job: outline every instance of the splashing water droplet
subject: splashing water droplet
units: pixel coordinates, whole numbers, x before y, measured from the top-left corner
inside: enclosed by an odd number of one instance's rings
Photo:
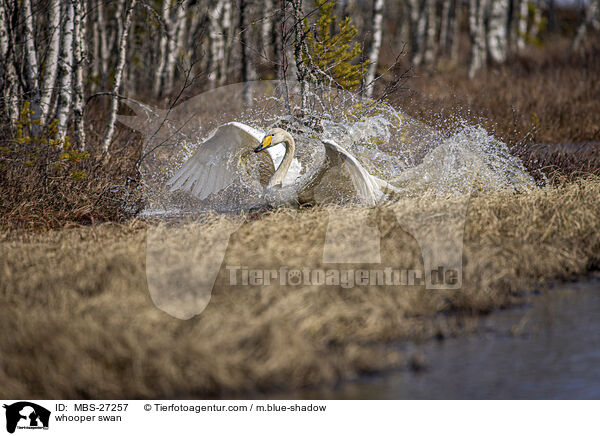
[[[403,196],[412,196],[427,192],[442,195],[463,194],[471,192],[522,191],[534,188],[535,183],[520,161],[509,153],[508,147],[480,126],[470,126],[465,123],[455,132],[446,132],[435,129],[382,102],[374,102],[342,90],[311,89],[314,109],[299,108],[292,103],[299,100],[295,94],[289,103],[281,91],[283,84],[278,82],[253,82],[253,103],[247,108],[240,103],[243,84],[232,85],[197,96],[167,112],[140,105],[147,116],[140,116],[135,128],[145,133],[144,159],[140,168],[147,205],[144,215],[163,215],[210,210],[237,212],[264,205],[263,186],[274,169],[263,153],[253,153],[251,149],[243,150],[228,159],[228,163],[235,171],[235,180],[226,188],[202,202],[183,192],[169,192],[165,185],[166,181],[196,150],[213,129],[226,122],[239,121],[263,132],[272,127],[282,127],[291,132],[297,144],[296,155],[302,166],[300,176],[288,190],[297,190],[306,185],[320,171],[326,160],[322,139],[333,140],[354,155],[368,172],[398,187]],[[345,191],[336,201],[342,203],[355,200]],[[332,182],[332,194],[341,189],[333,183],[351,183],[343,178]]]

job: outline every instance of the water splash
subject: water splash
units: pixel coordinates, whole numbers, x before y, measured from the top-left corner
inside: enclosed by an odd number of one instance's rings
[[[210,210],[229,212],[238,212],[263,205],[262,189],[273,170],[265,155],[253,153],[251,149],[240,151],[231,162],[240,162],[234,183],[225,190],[202,201],[182,192],[170,193],[165,185],[168,179],[216,127],[229,121],[239,121],[263,132],[272,127],[283,127],[294,135],[297,145],[296,155],[303,168],[297,185],[306,184],[325,162],[325,149],[320,139],[331,139],[350,151],[371,174],[389,182],[401,190],[401,195],[408,197],[430,192],[439,195],[465,194],[471,192],[522,191],[534,188],[535,183],[520,161],[509,153],[508,147],[480,126],[472,126],[465,123],[455,132],[446,132],[432,128],[384,102],[373,102],[346,91],[334,89],[311,89],[311,108],[298,108],[299,97],[294,92],[288,100],[284,83],[265,81],[228,86],[199,95],[169,110],[151,108],[145,105],[133,107],[138,117],[120,117],[120,121],[144,133],[146,140],[142,163],[140,167],[147,206],[142,215],[163,215]],[[338,197],[340,203],[353,201],[352,191]],[[244,103],[242,96],[247,94],[249,85],[252,96],[250,104]],[[293,84],[287,83],[287,89],[294,89]]]

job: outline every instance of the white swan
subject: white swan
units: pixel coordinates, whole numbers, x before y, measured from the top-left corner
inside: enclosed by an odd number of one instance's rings
[[[240,149],[253,148],[256,153],[266,150],[272,161],[274,172],[264,188],[263,197],[268,204],[275,205],[285,203],[294,203],[331,201],[340,200],[334,198],[336,190],[328,186],[335,175],[349,177],[360,202],[369,206],[375,206],[384,196],[384,191],[396,190],[386,182],[368,173],[356,158],[332,140],[322,140],[326,153],[326,161],[307,181],[301,177],[302,167],[295,155],[295,142],[291,134],[281,128],[274,128],[265,134],[249,126],[236,122],[231,122],[218,127],[207,140],[203,142],[191,158],[187,160],[167,183],[172,191],[180,189],[189,192],[200,200],[204,200],[212,194],[217,194],[230,186],[234,182],[236,173],[241,168]],[[328,192],[329,199],[321,193]]]

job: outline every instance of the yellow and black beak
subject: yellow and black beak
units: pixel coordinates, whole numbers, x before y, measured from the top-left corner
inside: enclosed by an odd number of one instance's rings
[[[264,150],[270,146],[272,141],[272,135],[268,135],[263,138],[262,143],[253,151],[256,153],[257,153]]]

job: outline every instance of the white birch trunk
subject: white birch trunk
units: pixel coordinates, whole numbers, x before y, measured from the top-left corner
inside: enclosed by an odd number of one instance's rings
[[[127,52],[127,45],[128,35],[133,15],[134,9],[136,4],[136,0],[130,0],[125,16],[120,37],[118,49],[118,61],[116,67],[112,91],[109,119],[107,131],[102,143],[102,148],[105,153],[108,153],[114,132],[116,121],[121,83]]]
[[[453,8],[452,27],[452,35],[451,40],[450,55],[453,62],[457,62],[459,58],[460,52],[461,25],[463,18],[463,9],[461,4],[459,0],[454,0]]]
[[[2,83],[2,92],[3,104],[8,116],[12,120],[16,120],[19,115],[19,111],[17,93],[18,85],[15,68],[13,62],[13,54],[11,49],[7,23],[8,14],[3,1],[0,1],[0,60],[5,68],[4,74],[1,75],[4,80]]]
[[[399,22],[400,30],[397,34],[397,38],[395,46],[399,47],[403,50],[410,49],[409,43],[410,39],[410,9],[407,2],[402,2],[399,6],[401,13]]]
[[[287,69],[285,51],[283,39],[285,32],[285,13],[284,2],[281,0],[278,2],[283,6],[274,8],[275,12],[273,24],[274,32],[273,57],[276,63],[276,76],[278,80],[285,80],[286,76],[286,67]]]
[[[240,0],[239,7],[239,33],[241,61],[241,79],[244,84],[242,96],[243,101],[246,105],[250,105],[252,101],[251,87],[247,82],[254,80],[256,79],[255,71],[248,46],[250,41],[250,32],[251,28],[248,25],[248,16],[249,12],[247,7],[248,5],[247,0]]]
[[[81,50],[83,65],[86,70],[90,60],[89,57],[89,42],[91,39],[91,35],[89,31],[88,24],[88,17],[89,9],[87,4],[85,0],[80,1],[81,7]]]
[[[209,27],[210,49],[210,60],[211,65],[209,75],[209,82],[212,89],[224,82],[224,78],[226,61],[226,52],[225,54],[226,44],[225,25],[228,13],[227,9],[229,2],[225,1],[216,0],[209,12]]]
[[[439,45],[439,50],[442,55],[447,55],[450,42],[451,16],[452,5],[453,1],[451,0],[444,0],[443,2],[441,20],[440,28]]]
[[[35,45],[35,40],[33,16],[31,8],[31,0],[22,0],[22,7],[24,26],[24,40],[26,64],[27,99],[31,102],[31,109],[33,113],[32,119],[39,120],[41,115],[40,106],[40,101],[39,74],[37,56],[37,51]]]
[[[84,37],[83,20],[83,4],[78,0],[72,0],[74,17],[73,36],[73,52],[74,56],[73,63],[73,80],[74,78],[73,89],[74,94],[73,103],[73,111],[75,130],[80,149],[86,149],[86,139],[83,116],[84,105],[83,72],[84,53],[83,42]]]
[[[263,54],[268,55],[271,44],[272,38],[274,14],[273,0],[264,0],[263,7],[263,12],[264,10],[261,26],[261,40],[263,47]]]
[[[485,23],[485,12],[488,0],[469,0],[469,27],[471,42],[471,55],[469,69],[469,77],[474,77],[477,72],[482,69],[485,64],[487,59]]]
[[[493,0],[491,4],[490,15],[488,21],[488,47],[490,56],[493,61],[500,64],[505,62],[507,57],[507,48],[508,44],[507,31],[507,27],[509,8],[509,0]]]
[[[517,24],[517,50],[521,51],[525,49],[527,43],[528,25],[528,16],[529,12],[528,7],[528,0],[520,0],[519,6],[519,10]]]
[[[51,109],[50,102],[52,98],[53,91],[56,85],[56,78],[58,58],[58,54],[60,47],[60,0],[52,0],[48,8],[49,18],[48,23],[50,35],[50,39],[48,43],[48,52],[46,56],[44,76],[42,83],[42,95],[40,101],[40,119],[43,126],[48,120],[48,115]]]
[[[413,64],[418,66],[422,63],[424,54],[425,44],[426,18],[426,11],[424,7],[424,0],[408,0],[408,4],[410,11],[410,29],[411,51],[411,60]]]
[[[108,79],[108,69],[109,59],[107,30],[105,21],[104,6],[103,8],[104,0],[96,0],[97,21],[99,34],[98,43],[98,49],[100,54],[99,59],[99,65],[101,80],[101,88],[106,90]]]
[[[425,33],[426,37],[425,45],[425,49],[423,57],[426,64],[431,64],[434,62],[436,55],[436,47],[435,45],[437,29],[438,28],[437,21],[436,4],[435,0],[426,0],[427,25]]]
[[[176,5],[177,9],[174,18],[169,21],[168,26],[168,47],[162,88],[160,92],[164,95],[168,95],[171,91],[173,84],[176,62],[183,44],[183,35],[185,35],[185,30],[186,22],[185,18],[187,3],[188,2],[184,1]]]
[[[91,37],[92,57],[93,61],[92,65],[91,74],[92,78],[96,78],[100,77],[100,52],[99,33],[98,14],[97,10],[92,2],[94,0],[90,0],[90,6],[88,10],[93,11],[91,33]],[[95,82],[92,80],[92,93],[96,90]]]
[[[58,137],[62,138],[66,136],[69,117],[71,111],[72,95],[72,83],[73,51],[72,46],[73,42],[74,20],[74,14],[72,2],[64,2],[64,21],[61,39],[61,46],[59,62],[59,92],[57,104],[58,133]]]
[[[303,50],[305,39],[305,35],[303,27],[303,0],[291,0],[292,10],[292,22],[294,34],[293,57],[289,63],[295,66],[295,75],[300,89],[301,107],[302,111],[308,109],[308,91],[309,69],[303,54]]]
[[[371,45],[368,56],[369,64],[365,80],[365,94],[369,99],[372,95],[377,70],[379,55],[382,41],[383,27],[383,18],[384,0],[374,0],[373,8],[372,37]]]
[[[131,74],[132,70],[135,71],[135,65],[131,62],[126,62],[123,72],[122,83],[121,88],[126,87],[129,89],[135,90],[137,84],[132,82]],[[129,46],[129,50],[134,49],[138,49],[135,46],[135,25],[136,21],[132,18],[132,23],[128,32],[128,40],[125,44]],[[145,90],[145,86],[143,89]]]
[[[109,46],[112,54],[118,52],[119,46],[120,41],[123,30],[123,22],[121,19],[126,0],[117,0],[114,15],[116,19],[116,26],[111,29],[110,38],[110,42]]]
[[[233,27],[233,17],[231,0],[220,0],[224,2],[223,16],[221,27],[223,42],[223,52],[224,54],[221,59],[220,71],[218,85],[220,86],[224,85],[227,79],[228,73],[229,58],[232,50],[232,40],[231,36]]]
[[[155,97],[159,97],[162,93],[162,87],[166,62],[168,43],[168,37],[170,18],[170,10],[169,6],[170,0],[162,0],[161,17],[166,28],[161,29],[159,42],[158,63],[157,67],[155,71],[153,88]]]
[[[600,0],[591,0],[587,7],[584,21],[579,25],[573,44],[573,50],[579,50],[582,46],[586,35],[589,28],[592,27],[598,30],[600,27]]]
[[[219,24],[222,7],[222,3],[217,1],[211,8],[209,12],[209,30],[210,50],[209,55],[210,63],[208,77],[210,88],[214,88],[216,86],[217,78],[217,66],[219,62],[219,58],[222,54],[220,45],[221,39]]]
[[[192,20],[188,19],[189,11],[190,13],[189,0],[184,0],[180,7],[180,15],[178,19],[179,21],[177,31],[177,40],[176,44],[179,58],[184,58],[188,56],[187,50],[189,46],[186,44],[188,39],[188,35],[191,30]]]
[[[195,38],[196,34],[202,21],[203,15],[199,6],[195,5],[196,7],[190,8],[190,22],[188,26],[188,29],[186,41],[187,46],[191,49],[195,46],[196,42]]]

